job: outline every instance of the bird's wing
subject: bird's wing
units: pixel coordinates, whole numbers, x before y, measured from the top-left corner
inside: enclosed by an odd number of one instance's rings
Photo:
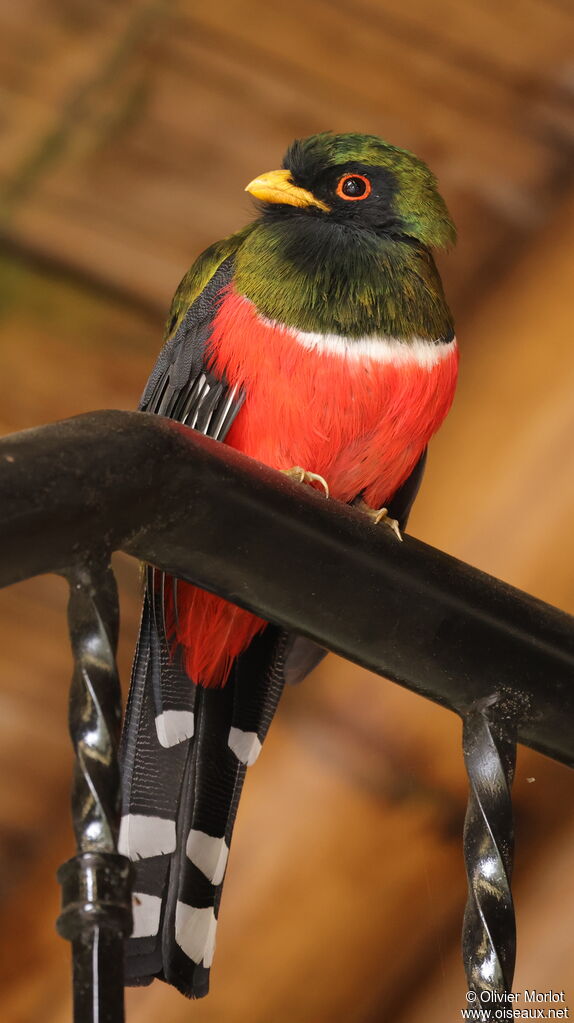
[[[242,403],[243,395],[228,387],[225,380],[217,378],[206,366],[205,352],[222,291],[231,282],[233,271],[233,257],[229,256],[218,265],[207,283],[184,311],[180,309],[181,299],[175,296],[170,319],[174,326],[157,359],[139,404],[139,409],[172,418],[217,439],[224,439]]]
[[[140,410],[172,418],[218,440],[224,440],[243,402],[244,394],[210,371],[206,363],[206,348],[222,293],[231,282],[233,273],[233,256],[229,255],[215,266],[210,278],[204,282],[205,273],[198,273],[196,267],[185,277],[174,298],[170,318],[173,328],[158,357],[139,404]],[[147,647],[150,659],[150,670],[158,728],[174,720],[174,711],[188,712],[190,682],[183,671],[175,671],[167,648],[164,603],[167,587],[172,589],[174,609],[177,615],[177,581],[148,566],[146,570],[146,598],[143,609],[142,632],[150,637]],[[190,304],[184,308],[184,295]],[[198,284],[204,287],[197,293]]]
[[[398,521],[401,531],[406,528],[408,518],[422,482],[427,458],[427,450],[426,447],[407,479],[398,489],[388,503],[388,511],[390,516]]]
[[[123,811],[119,850],[134,860],[134,931],[126,946],[126,978],[129,983],[146,984],[158,975],[188,995],[198,997],[207,993],[217,914],[230,839],[246,767],[256,758],[270,723],[283,683],[283,663],[290,648],[286,635],[269,626],[236,663],[225,689],[209,690],[196,686],[170,653],[166,637],[163,602],[166,586],[177,586],[174,580],[148,567],[140,630],[121,744]],[[205,350],[221,291],[232,281],[234,254],[220,245],[210,252],[210,267],[196,265],[183,281],[174,299],[167,339],[145,389],[139,409],[174,418],[223,441],[244,398],[206,367]]]

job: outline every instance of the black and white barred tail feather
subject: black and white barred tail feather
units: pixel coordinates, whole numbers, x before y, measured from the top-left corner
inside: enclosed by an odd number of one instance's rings
[[[286,651],[293,645],[285,634],[270,626],[237,661],[227,685],[222,689],[207,689],[194,686],[171,665],[170,707],[157,714],[154,696],[154,674],[161,662],[161,651],[155,651],[154,628],[146,598],[122,753],[124,780],[124,812],[120,837],[120,851],[134,861],[136,879],[133,898],[134,932],[127,944],[126,982],[147,984],[157,975],[191,997],[206,995],[213,954],[220,898],[234,822],[246,768],[257,759],[283,687]],[[178,693],[183,703],[176,707]]]

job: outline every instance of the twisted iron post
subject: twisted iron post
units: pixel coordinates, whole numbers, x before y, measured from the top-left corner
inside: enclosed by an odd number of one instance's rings
[[[470,788],[464,831],[464,852],[468,883],[468,898],[464,916],[462,947],[469,991],[473,991],[485,1015],[495,1004],[500,1008],[511,989],[514,971],[516,942],[515,916],[510,884],[513,860],[514,842],[511,791],[516,755],[516,720],[509,706],[496,695],[475,703],[463,716],[463,752]]]
[[[96,565],[78,567],[69,573],[70,593],[68,619],[74,662],[70,699],[69,726],[76,757],[72,797],[72,813],[78,853],[59,869],[58,878],[62,886],[62,912],[57,924],[60,935],[72,942],[74,1013],[75,1023],[121,1023],[124,1018],[123,981],[123,939],[131,932],[130,863],[116,852],[120,810],[120,792],[117,756],[121,715],[121,697],[115,658],[118,630],[118,605],[115,578],[107,560]]]

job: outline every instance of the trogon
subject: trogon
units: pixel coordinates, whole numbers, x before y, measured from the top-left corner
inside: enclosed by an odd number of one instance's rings
[[[456,233],[432,173],[419,158],[372,135],[323,133],[291,143],[280,169],[256,177],[246,188],[257,201],[257,217],[246,227],[207,249],[188,271],[175,293],[162,349],[143,394],[140,409],[179,421],[279,470],[325,488],[333,500],[356,504],[384,527],[391,524],[400,536],[422,478],[428,442],[447,414],[455,391],[458,358],[452,320],[431,250],[453,244]],[[135,862],[134,931],[127,943],[127,982],[145,985],[158,976],[193,998],[207,994],[222,890],[235,816],[246,769],[258,756],[285,682],[302,679],[325,653],[308,640],[287,633],[216,596],[147,567],[143,611],[121,748],[123,811],[119,848]]]

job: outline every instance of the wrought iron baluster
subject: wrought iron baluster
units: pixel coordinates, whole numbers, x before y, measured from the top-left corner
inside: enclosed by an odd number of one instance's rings
[[[511,991],[514,970],[516,942],[515,918],[510,883],[512,870],[514,843],[511,791],[516,755],[516,725],[514,716],[505,702],[495,696],[475,703],[463,717],[463,749],[470,790],[464,829],[464,852],[468,883],[468,896],[463,925],[463,956],[469,990],[475,991],[484,1011],[496,1007],[489,997],[493,992],[504,1002],[504,995]],[[496,1005],[499,1009],[501,1002],[497,999]]]
[[[115,578],[107,560],[97,565],[78,567],[69,573],[70,594],[68,617],[74,664],[70,697],[69,726],[76,757],[72,798],[72,813],[78,853],[60,868],[58,875],[62,888],[62,913],[58,921],[59,934],[72,942],[74,1009],[75,1023],[122,1023],[124,1016],[123,981],[123,939],[131,931],[130,863],[116,852],[120,810],[120,794],[117,755],[121,714],[121,696],[115,660],[118,629],[118,608]]]

